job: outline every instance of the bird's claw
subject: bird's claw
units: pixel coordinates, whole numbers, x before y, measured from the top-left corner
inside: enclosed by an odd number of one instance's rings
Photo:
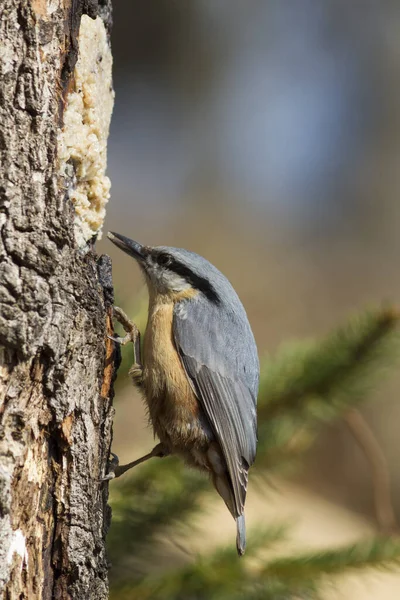
[[[121,345],[125,345],[129,342],[133,340],[131,340],[131,335],[129,334],[123,337],[117,336],[113,337],[115,336],[106,335],[108,336],[106,337],[115,343]]]
[[[111,452],[112,459],[108,463],[109,472],[100,480],[101,482],[108,481],[115,478],[119,477],[127,471],[138,465],[143,463],[153,457],[157,457],[161,458],[170,454],[169,450],[164,447],[162,443],[159,443],[151,452],[140,458],[124,465],[119,465],[119,461],[117,455]]]
[[[122,309],[118,307],[114,306],[113,309],[113,315],[116,320],[121,324],[126,333],[125,337],[114,336],[109,336],[107,337],[119,345],[124,345],[131,342],[135,345],[137,340],[140,339],[140,333],[135,323],[133,323]]]
[[[114,453],[110,451],[111,458],[108,462],[107,467],[107,474],[102,478],[98,481],[103,482],[108,481],[115,478],[117,476],[116,473],[117,470],[119,465],[119,460],[118,456]]]

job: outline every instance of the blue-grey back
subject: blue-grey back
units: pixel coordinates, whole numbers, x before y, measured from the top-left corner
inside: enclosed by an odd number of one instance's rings
[[[259,362],[255,340],[244,308],[236,292],[230,282],[217,268],[204,258],[185,249],[160,247],[157,249],[167,251],[173,254],[176,259],[189,266],[200,277],[207,279],[212,286],[219,300],[218,302],[211,300],[201,293],[190,301],[190,309],[187,301],[182,301],[177,309],[181,318],[185,319],[185,311],[190,310],[190,319],[195,321],[197,327],[205,336],[197,336],[192,340],[185,340],[185,351],[191,353],[199,361],[224,376],[242,381],[250,391],[255,403],[257,398],[259,381]],[[203,339],[206,343],[199,344],[199,339]]]

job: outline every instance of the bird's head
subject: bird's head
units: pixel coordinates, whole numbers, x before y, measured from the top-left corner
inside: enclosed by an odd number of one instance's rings
[[[143,245],[117,233],[109,232],[108,237],[114,244],[137,261],[145,275],[147,284],[151,293],[167,295],[181,295],[192,290],[203,294],[210,300],[216,303],[220,302],[218,291],[219,278],[225,278],[207,260],[196,254],[183,249],[163,246],[152,247]]]

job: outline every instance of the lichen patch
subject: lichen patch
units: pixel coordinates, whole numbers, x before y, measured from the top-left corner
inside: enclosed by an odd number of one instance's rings
[[[67,95],[63,118],[63,126],[58,139],[58,153],[60,164],[60,172],[68,188],[69,196],[75,208],[75,237],[79,247],[84,247],[89,239],[96,235],[100,236],[105,214],[105,207],[110,195],[110,179],[105,175],[107,159],[107,141],[114,99],[114,93],[112,87],[112,57],[105,27],[101,18],[92,19],[84,14],[81,19],[79,34],[79,53],[74,72],[74,87]]]

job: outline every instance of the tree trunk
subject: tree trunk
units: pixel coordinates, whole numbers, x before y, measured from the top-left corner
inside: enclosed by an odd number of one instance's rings
[[[108,597],[105,538],[110,518],[106,486],[97,482],[104,472],[111,442],[112,390],[116,361],[108,334],[112,332],[111,312],[112,300],[111,266],[108,257],[97,257],[92,247],[102,224],[110,184],[105,176],[106,144],[113,100],[109,38],[111,16],[109,0],[0,0],[0,408],[0,597],[10,600],[63,598],[101,600]]]

